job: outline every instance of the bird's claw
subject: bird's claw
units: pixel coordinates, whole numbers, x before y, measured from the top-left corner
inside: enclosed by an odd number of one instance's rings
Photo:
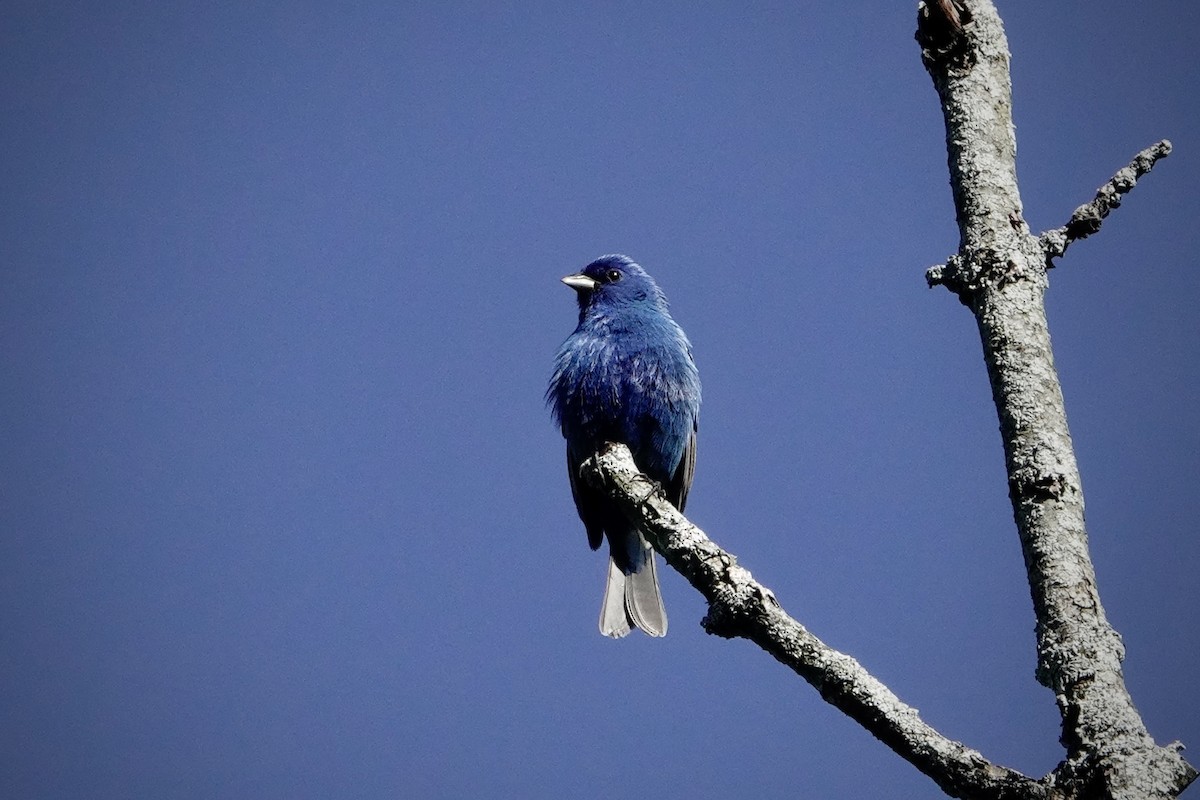
[[[662,491],[662,484],[658,481],[647,478],[646,480],[652,485],[649,491],[638,499],[638,506],[643,505],[653,497]]]

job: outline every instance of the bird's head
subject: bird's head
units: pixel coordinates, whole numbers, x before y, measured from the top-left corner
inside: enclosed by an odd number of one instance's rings
[[[636,263],[625,255],[614,254],[604,256],[590,263],[581,272],[563,277],[562,282],[576,290],[581,312],[591,308],[607,308],[649,306],[665,308],[666,302],[664,295],[652,278]]]

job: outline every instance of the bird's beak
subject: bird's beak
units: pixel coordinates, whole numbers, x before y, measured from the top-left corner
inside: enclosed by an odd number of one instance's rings
[[[561,279],[563,283],[579,292],[589,292],[594,290],[598,284],[597,281],[583,274],[573,274],[564,277]]]

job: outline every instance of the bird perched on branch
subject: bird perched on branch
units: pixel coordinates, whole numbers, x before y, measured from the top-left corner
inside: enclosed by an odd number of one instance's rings
[[[654,553],[641,533],[604,494],[588,485],[580,475],[580,465],[608,441],[627,444],[640,471],[661,485],[668,499],[682,512],[693,479],[701,388],[688,337],[669,315],[667,299],[652,278],[637,264],[624,255],[604,255],[580,271],[561,280],[576,291],[579,307],[579,325],[560,347],[546,397],[566,441],[568,471],[573,498],[593,551],[608,539],[610,560],[599,624],[602,634],[619,639],[635,627],[655,637],[666,635],[667,621],[656,573]]]

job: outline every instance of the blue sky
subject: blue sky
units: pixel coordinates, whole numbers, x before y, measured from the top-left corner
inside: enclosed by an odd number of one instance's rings
[[[925,289],[922,273],[957,247],[939,108],[912,37],[916,4],[425,4],[365,3],[337,11],[310,4],[13,3],[0,12],[0,677],[0,795],[17,798],[502,798],[939,797],[935,787],[754,646],[705,636],[702,600],[673,572],[662,575],[671,635],[610,642],[595,631],[605,561],[589,550],[569,498],[561,440],[541,401],[553,353],[576,322],[572,295],[557,280],[604,252],[627,252],[658,278],[694,345],[706,391],[689,516],[735,554],[816,634],[857,658],[943,732],[1008,765],[1040,776],[1060,759],[1053,697],[1034,682],[1034,622],[1007,496],[997,427],[972,318],[947,291]],[[1085,486],[1092,549],[1108,614],[1126,641],[1128,685],[1155,738],[1200,747],[1200,671],[1198,321],[1200,12],[1186,3],[1001,4],[1014,54],[1015,109],[1025,217],[1036,231],[1059,225],[1135,152],[1165,136],[1177,146],[1092,239],[1075,245],[1051,277],[1050,324]]]

